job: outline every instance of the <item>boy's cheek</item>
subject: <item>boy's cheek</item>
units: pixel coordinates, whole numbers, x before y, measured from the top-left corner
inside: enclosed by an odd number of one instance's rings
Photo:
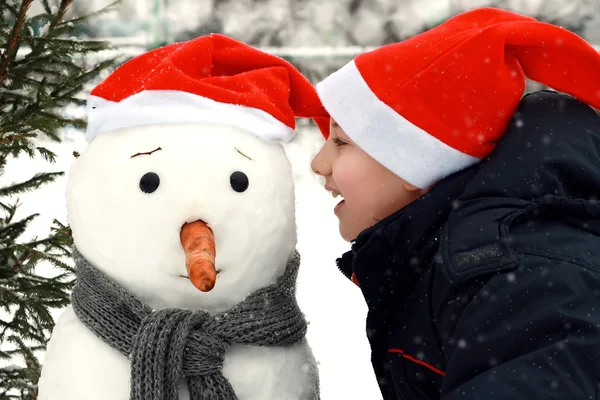
[[[360,158],[352,157],[339,157],[334,166],[332,173],[333,179],[345,198],[350,195],[350,194],[358,189],[364,189],[368,182],[367,178],[369,173],[368,166],[361,162]]]

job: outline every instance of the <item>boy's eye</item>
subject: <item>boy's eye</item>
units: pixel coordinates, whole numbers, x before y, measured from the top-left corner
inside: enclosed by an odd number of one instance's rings
[[[333,141],[336,146],[339,146],[347,144],[347,143],[342,140],[338,138],[334,138]]]

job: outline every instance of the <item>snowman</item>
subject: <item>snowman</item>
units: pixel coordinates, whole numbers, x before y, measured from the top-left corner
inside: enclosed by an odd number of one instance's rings
[[[300,258],[296,251],[295,201],[291,167],[281,144],[293,136],[296,116],[314,118],[325,133],[327,117],[311,84],[288,62],[222,35],[214,34],[152,50],[123,64],[92,90],[88,103],[88,148],[72,165],[67,186],[67,217],[73,233],[77,281],[70,306],[58,320],[47,349],[39,385],[39,400],[218,400],[311,400],[319,398],[318,370],[305,336],[307,324],[295,300],[295,281]]]

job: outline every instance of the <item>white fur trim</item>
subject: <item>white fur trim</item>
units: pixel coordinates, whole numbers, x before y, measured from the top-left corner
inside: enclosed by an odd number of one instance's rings
[[[445,177],[480,161],[478,158],[461,152],[449,146],[407,120],[378,98],[371,90],[363,78],[355,63],[352,61],[316,85],[317,91],[325,108],[350,138],[363,150],[381,164],[406,181],[420,188],[425,188]]]
[[[169,90],[147,90],[138,93],[119,102],[110,101],[97,96],[90,96],[87,106],[88,120],[88,126],[86,136],[89,142],[98,135],[104,132],[117,129],[142,125],[153,125],[169,123],[204,122],[222,123],[235,126],[250,132],[268,142],[287,141],[291,139],[294,130],[265,111],[255,108],[218,102],[208,98],[181,91]]]

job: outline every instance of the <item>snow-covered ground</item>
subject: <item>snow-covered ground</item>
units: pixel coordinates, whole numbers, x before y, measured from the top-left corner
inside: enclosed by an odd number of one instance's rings
[[[323,400],[338,399],[359,400],[381,398],[370,363],[370,351],[365,332],[366,305],[358,288],[344,277],[335,267],[335,259],[350,247],[339,237],[336,218],[333,214],[334,199],[323,189],[322,184],[310,171],[310,161],[323,141],[316,129],[305,128],[299,129],[298,136],[286,146],[294,171],[297,193],[298,248],[303,259],[298,281],[298,294],[299,304],[309,320],[308,338],[319,364]],[[40,159],[19,158],[11,160],[8,164],[0,184],[25,180],[40,171],[66,171],[67,175],[33,193],[20,196],[21,206],[17,216],[24,216],[39,212],[40,216],[30,227],[25,236],[46,235],[54,217],[66,223],[66,205],[65,190],[69,168],[73,160],[73,151],[83,152],[87,146],[83,133],[79,131],[65,131],[62,144],[41,140],[37,143],[49,148],[57,154],[57,163],[50,164]],[[39,267],[39,274],[51,274],[56,273],[47,264]],[[56,311],[55,316],[59,316],[62,311]]]

